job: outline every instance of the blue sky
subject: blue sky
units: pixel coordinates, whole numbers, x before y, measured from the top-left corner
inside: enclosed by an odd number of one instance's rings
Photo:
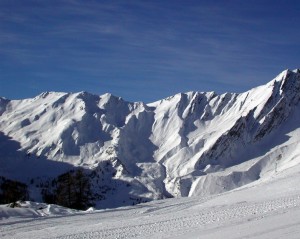
[[[184,0],[162,0],[158,1],[126,0],[119,1],[65,0],[0,0],[0,96],[12,99],[16,99],[32,97],[46,91],[56,91],[71,92],[86,91],[97,94],[109,92],[130,101],[140,101],[151,102],[181,92],[191,91],[242,92],[259,85],[264,84],[272,79],[283,70],[299,68],[300,38],[299,24],[300,20],[300,1],[284,0],[241,0],[237,1],[227,0]]]

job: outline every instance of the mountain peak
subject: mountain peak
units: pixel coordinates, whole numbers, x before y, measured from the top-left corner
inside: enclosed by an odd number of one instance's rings
[[[84,92],[75,93],[45,92],[33,99],[10,101],[0,97],[0,176],[21,180],[26,183],[32,180],[44,181],[40,178],[54,178],[68,169],[82,167],[91,172],[91,179],[97,193],[104,197],[98,202],[101,207],[121,206],[124,201],[132,203],[139,197],[149,200],[172,196],[188,196],[218,193],[236,188],[263,178],[274,169],[274,160],[280,156],[282,165],[298,155],[295,150],[299,145],[299,125],[300,111],[299,107],[300,75],[298,69],[293,71],[285,70],[269,83],[240,94],[227,93],[219,95],[214,92],[194,92],[180,93],[157,102],[146,104],[141,102],[131,103],[109,93],[99,96]],[[107,188],[105,197],[100,192],[103,188]],[[32,192],[41,190],[32,185]],[[115,192],[122,196],[116,199]]]

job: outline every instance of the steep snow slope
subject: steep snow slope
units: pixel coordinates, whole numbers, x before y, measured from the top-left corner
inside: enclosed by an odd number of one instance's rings
[[[42,181],[58,175],[75,166],[85,167],[87,171],[97,175],[93,180],[94,189],[101,190],[109,185],[105,198],[98,203],[98,207],[118,206],[172,196],[183,196],[208,195],[231,190],[262,178],[268,178],[277,171],[288,166],[287,162],[299,163],[299,153],[295,150],[299,147],[300,87],[300,75],[299,70],[292,71],[286,70],[269,83],[241,94],[228,93],[220,95],[213,92],[204,93],[198,92],[181,93],[163,100],[148,104],[140,102],[131,103],[109,94],[98,96],[83,92],[74,94],[50,92],[44,93],[32,99],[14,100],[0,99],[0,175],[29,183],[32,179]],[[30,195],[34,199],[39,199],[39,190],[32,186]]]

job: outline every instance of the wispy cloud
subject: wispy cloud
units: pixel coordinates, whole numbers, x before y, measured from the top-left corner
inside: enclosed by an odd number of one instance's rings
[[[266,1],[254,4],[232,1],[210,3],[199,1],[192,1],[188,3],[173,1],[94,1],[65,0],[61,1],[31,1],[14,4],[7,1],[0,2],[0,55],[3,62],[2,67],[24,66],[23,74],[37,79],[58,78],[57,89],[60,81],[76,81],[73,85],[63,84],[62,90],[71,91],[74,85],[85,87],[97,91],[111,91],[128,96],[140,92],[148,90],[156,91],[158,97],[186,90],[241,90],[259,83],[261,79],[277,72],[287,57],[279,58],[287,47],[298,46],[299,33],[292,27],[285,27],[289,21],[294,22],[299,19],[299,15],[289,20],[285,14],[275,19],[276,27],[272,23],[274,16],[261,8]],[[8,75],[15,79],[14,73],[7,71]],[[263,75],[260,79],[255,80],[255,75]],[[85,79],[85,84],[78,79]],[[261,73],[268,68],[267,73]]]

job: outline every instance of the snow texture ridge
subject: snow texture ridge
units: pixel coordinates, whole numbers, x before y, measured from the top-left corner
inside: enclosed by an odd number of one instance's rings
[[[45,92],[32,99],[16,100],[0,99],[0,176],[21,181],[29,184],[30,180],[43,180],[56,176],[75,167],[81,167],[102,177],[102,183],[95,177],[93,182],[94,188],[103,188],[105,183],[111,187],[105,198],[99,201],[97,207],[112,207],[169,197],[194,196],[198,195],[205,196],[232,190],[258,180],[264,180],[276,172],[299,163],[300,111],[300,70],[285,70],[270,82],[241,94],[227,93],[219,95],[214,92],[193,92],[181,93],[150,104],[127,102],[121,98],[110,94],[94,95],[84,92],[75,93]],[[40,200],[39,189],[31,185],[31,199]]]

